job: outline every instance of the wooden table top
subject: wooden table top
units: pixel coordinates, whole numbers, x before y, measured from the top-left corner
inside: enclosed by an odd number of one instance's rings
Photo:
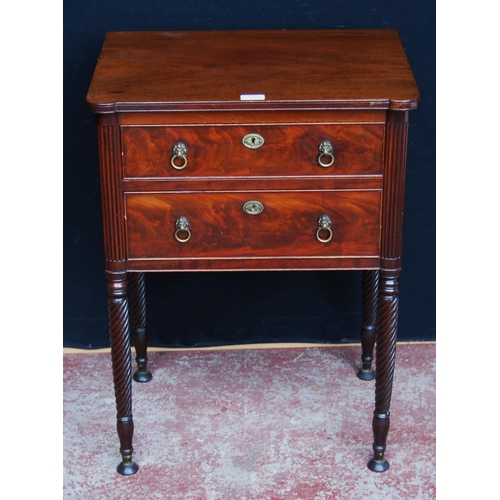
[[[207,109],[282,109],[302,107],[336,109],[355,108],[409,110],[418,106],[419,93],[397,32],[393,29],[378,30],[206,31],[150,32],[108,32],[87,96],[88,109],[93,112]]]

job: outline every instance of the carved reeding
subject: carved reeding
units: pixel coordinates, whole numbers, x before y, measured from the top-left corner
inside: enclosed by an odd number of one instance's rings
[[[132,338],[136,352],[136,359],[138,371],[134,373],[133,377],[135,381],[142,383],[148,382],[153,378],[147,367],[148,358],[147,356],[148,336],[146,328],[146,301],[145,278],[144,273],[128,273],[129,308],[132,326]]]
[[[130,345],[130,334],[116,336],[111,336],[113,374],[117,412],[117,416],[129,416],[132,412],[132,403],[131,399],[132,395],[132,365]],[[110,301],[109,307],[110,323],[115,324],[117,328],[125,331],[129,331],[129,326],[126,300],[121,300],[117,301]]]
[[[146,326],[146,303],[145,278],[143,273],[129,273],[128,276],[129,306],[133,325],[136,329],[144,329]]]
[[[408,112],[389,112],[386,133],[385,165],[383,195],[382,223],[383,230],[381,242],[381,256],[382,260],[396,261],[390,267],[399,267],[402,250],[403,232],[403,219],[406,171],[406,161],[408,130]]]
[[[372,328],[376,325],[377,319],[378,290],[379,284],[379,271],[363,271],[362,276],[362,306],[363,328]]]
[[[131,416],[132,412],[132,365],[130,331],[128,308],[126,273],[118,274],[107,273],[108,279],[108,289],[109,297],[108,302],[110,333],[111,353],[117,412],[117,418]]]
[[[377,334],[377,368],[375,406],[375,413],[382,414],[389,413],[392,390],[394,369],[395,365],[399,297],[399,286],[398,271],[390,272],[381,271],[381,275],[379,289],[379,298]]]
[[[106,260],[114,262],[125,260],[125,242],[124,209],[121,194],[121,151],[119,125],[100,124],[98,137],[101,179],[101,189],[103,213],[104,244]]]

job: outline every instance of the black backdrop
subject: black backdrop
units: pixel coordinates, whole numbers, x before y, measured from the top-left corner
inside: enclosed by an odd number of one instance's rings
[[[400,340],[434,340],[435,333],[435,2],[431,0],[287,0],[217,0],[213,1],[107,0],[65,0],[64,5],[64,346],[94,348],[108,346],[107,303],[103,253],[96,125],[94,116],[85,111],[85,97],[106,31],[140,30],[397,28],[421,93],[421,106],[410,114],[409,148],[399,329]],[[303,273],[297,272],[237,273],[171,273],[147,275],[148,299],[148,327],[151,345],[184,346],[281,341],[336,342],[357,341],[360,328],[360,272]]]

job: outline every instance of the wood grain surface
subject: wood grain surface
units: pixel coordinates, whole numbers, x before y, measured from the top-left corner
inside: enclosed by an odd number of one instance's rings
[[[419,93],[396,30],[391,29],[375,30],[333,30],[227,31],[111,32],[107,35],[87,98],[88,110],[99,113],[105,112],[174,109],[232,108],[245,109],[281,107],[305,105],[323,107],[327,105],[333,108],[368,108],[413,109],[418,105]],[[241,94],[263,94],[266,98],[261,101],[241,101]]]
[[[376,175],[382,173],[384,125],[328,124],[301,126],[284,125],[264,126],[258,124],[251,126],[217,126],[177,127],[168,126],[142,127],[122,127],[124,177],[149,177],[232,176],[245,175],[249,176],[292,175]],[[187,157],[188,163],[184,170],[176,170],[171,166],[172,148],[179,141],[188,147]],[[333,144],[335,161],[332,166],[325,168],[318,164],[318,147],[322,140],[328,140]],[[249,133],[257,133],[263,137],[264,143],[259,149],[250,149],[242,144],[242,139]],[[328,158],[323,158],[323,162],[328,163]]]
[[[381,191],[308,191],[298,192],[150,193],[131,193],[126,195],[128,259],[153,258],[169,258],[184,259],[206,257],[313,256],[379,256],[380,212]],[[323,244],[316,239],[317,221],[322,213],[331,216],[333,237],[329,243]],[[174,238],[176,218],[186,216],[191,224],[192,238],[186,243],[180,243]],[[258,215],[249,215],[243,211],[244,202],[256,200],[264,204],[264,211]]]

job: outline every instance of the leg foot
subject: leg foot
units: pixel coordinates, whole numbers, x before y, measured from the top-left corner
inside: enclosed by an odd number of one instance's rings
[[[136,361],[138,369],[133,375],[133,378],[136,382],[143,383],[149,382],[153,378],[151,373],[148,369],[147,365],[148,359],[146,355],[147,344],[148,340],[147,334],[145,328],[134,328],[134,342],[136,350]]]
[[[147,355],[148,337],[146,327],[146,304],[145,281],[144,273],[129,273],[128,277],[129,287],[130,310],[133,324],[133,341],[136,352],[136,361],[138,369],[134,374],[133,378],[136,382],[143,383],[149,382],[152,378],[152,374],[147,367],[148,360]]]
[[[358,371],[357,375],[359,379],[367,381],[375,379],[375,372],[372,368],[373,356],[376,334],[377,312],[378,305],[379,271],[363,271],[362,280],[362,300],[363,322],[361,333],[361,337],[362,353],[361,357],[362,363],[362,368]]]
[[[381,461],[376,461],[376,460],[372,458],[368,463],[368,467],[371,471],[376,472],[384,472],[388,470],[390,465],[389,466],[389,462],[385,459]]]
[[[133,375],[133,379],[137,382],[142,383],[150,382],[148,381],[152,380],[152,375],[150,371],[146,369],[145,371],[141,371],[140,367]],[[139,366],[139,362],[138,360],[138,364]]]
[[[367,370],[361,369],[357,372],[357,377],[362,380],[367,381],[374,380],[375,378],[375,371],[371,368]]]
[[[127,476],[133,475],[137,472],[139,468],[137,464],[136,463],[132,461],[131,457],[123,457],[123,461],[117,467],[117,472],[122,475]]]
[[[117,429],[120,441],[120,451],[122,458],[122,462],[117,467],[117,472],[122,475],[132,475],[136,473],[139,467],[132,459],[133,450],[132,441],[134,426],[132,415],[125,417],[117,418]]]
[[[375,472],[383,472],[389,469],[389,462],[385,459],[384,455],[386,448],[386,440],[390,425],[389,413],[388,412],[384,414],[374,414],[373,422],[374,442],[373,446],[374,456],[367,464],[369,469]]]

